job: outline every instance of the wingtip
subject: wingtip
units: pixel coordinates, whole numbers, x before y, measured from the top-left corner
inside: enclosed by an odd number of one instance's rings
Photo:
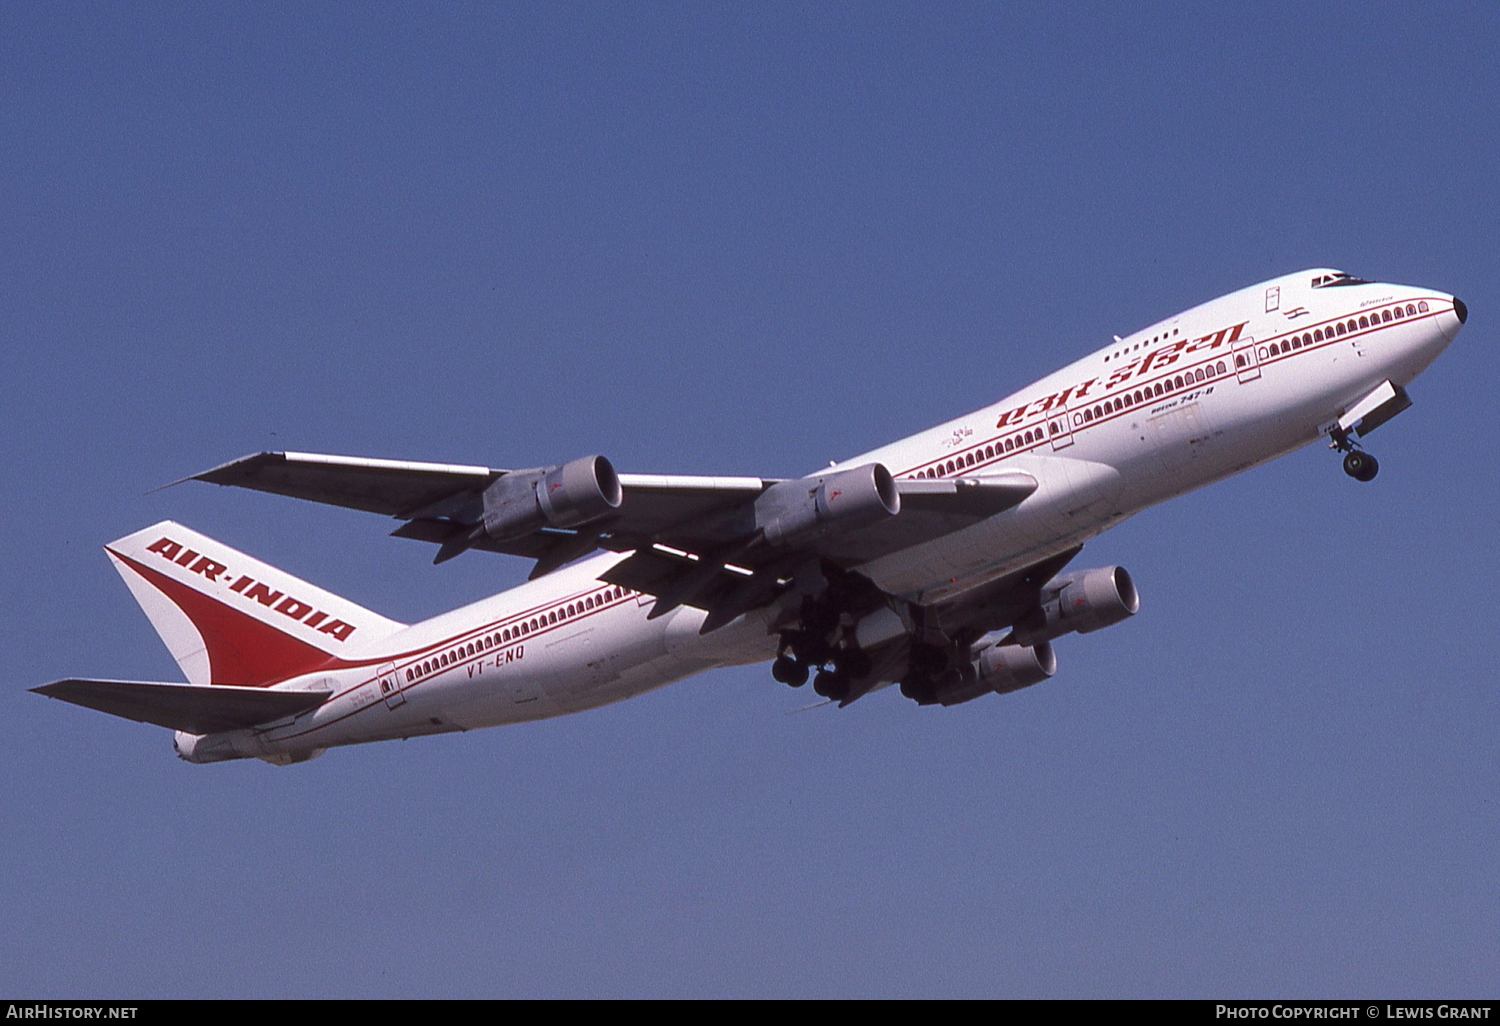
[[[157,493],[176,486],[191,480],[196,479],[197,475],[190,475],[147,490],[141,494],[144,496]]]
[[[213,481],[211,475],[251,460],[269,457],[284,457],[286,453],[278,452],[262,451],[245,455],[199,472],[194,473],[148,490],[142,495],[149,495],[194,480],[200,480],[210,483],[224,483]]]

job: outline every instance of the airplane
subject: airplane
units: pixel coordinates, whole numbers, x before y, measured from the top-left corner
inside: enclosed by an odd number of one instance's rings
[[[950,706],[1035,685],[1055,674],[1055,639],[1105,628],[1137,613],[1140,595],[1122,566],[1067,570],[1085,542],[1138,511],[1326,438],[1352,479],[1370,482],[1379,466],[1359,440],[1412,405],[1406,386],[1448,346],[1468,317],[1464,303],[1442,291],[1370,281],[1324,267],[1273,278],[1142,328],[979,411],[797,478],[622,474],[601,454],[523,471],[279,451],[249,455],[187,478],[389,515],[402,521],[392,534],[437,545],[436,563],[475,549],[535,560],[527,583],[415,625],[392,621],[169,520],[107,544],[106,552],[186,676],[188,683],[66,679],[31,689],[46,696],[172,729],[179,757],[200,764],[251,757],[282,765],[303,762],[334,746],[465,730],[563,715],[625,699],[711,668],[770,661],[773,678],[843,707],[891,683],[917,704]]]

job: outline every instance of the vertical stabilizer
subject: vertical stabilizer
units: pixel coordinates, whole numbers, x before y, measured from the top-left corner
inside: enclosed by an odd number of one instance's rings
[[[302,674],[405,627],[172,521],[165,521],[108,544],[105,550],[191,684],[264,686]]]

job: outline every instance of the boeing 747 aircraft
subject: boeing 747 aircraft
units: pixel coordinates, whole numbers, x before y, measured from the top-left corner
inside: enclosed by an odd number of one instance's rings
[[[198,479],[364,510],[402,520],[394,535],[436,544],[438,563],[475,548],[536,560],[527,584],[412,626],[383,617],[170,521],[115,540],[105,550],[180,666],[189,683],[67,679],[33,689],[45,695],[174,730],[178,755],[199,764],[254,756],[279,765],[303,761],[333,746],[462,730],[562,715],[627,698],[710,668],[771,660],[774,678],[846,705],[891,682],[916,703],[951,705],[1040,683],[1056,671],[1052,640],[1116,624],[1138,611],[1137,587],[1121,566],[1066,570],[1089,538],[1149,506],[1325,438],[1354,480],[1371,481],[1379,466],[1358,441],[1412,404],[1405,387],[1449,345],[1468,316],[1464,303],[1447,294],[1316,269],[1276,278],[1198,306],[1133,333],[980,411],[798,478],[621,475],[603,455],[525,471],[296,453],[257,453],[195,475]]]

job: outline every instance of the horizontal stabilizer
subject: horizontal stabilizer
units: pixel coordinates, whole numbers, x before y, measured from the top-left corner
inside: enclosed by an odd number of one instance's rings
[[[35,693],[140,722],[149,723],[194,734],[207,734],[248,727],[295,715],[323,703],[331,691],[276,691],[253,687],[81,679],[64,679],[31,689]]]

